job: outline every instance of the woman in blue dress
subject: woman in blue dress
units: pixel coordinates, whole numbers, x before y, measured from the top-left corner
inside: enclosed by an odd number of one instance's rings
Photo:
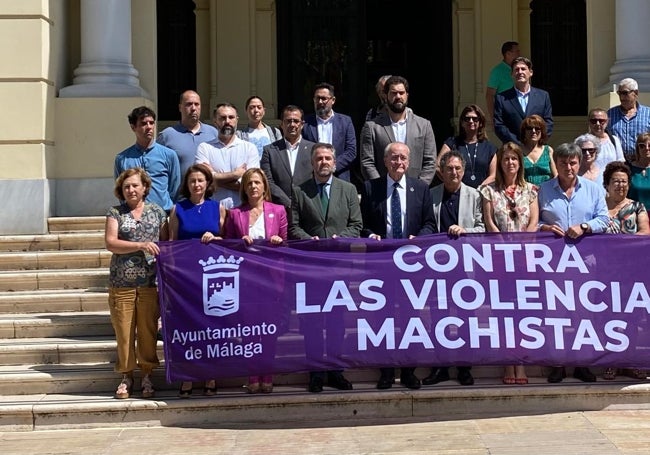
[[[170,213],[169,230],[170,240],[200,239],[202,243],[207,243],[213,240],[221,240],[226,211],[217,201],[210,199],[215,189],[215,183],[210,169],[203,164],[196,164],[187,169],[181,188],[181,194],[185,199],[177,202]],[[179,394],[180,398],[188,398],[192,392],[192,382],[186,381],[181,384]],[[216,392],[216,381],[212,379],[205,382],[204,395],[213,396]]]

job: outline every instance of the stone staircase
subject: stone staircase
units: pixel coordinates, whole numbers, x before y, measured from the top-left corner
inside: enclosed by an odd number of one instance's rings
[[[569,378],[560,385],[548,385],[541,367],[528,367],[531,384],[527,386],[504,386],[500,381],[502,367],[474,367],[475,386],[461,387],[454,381],[412,391],[397,386],[387,391],[378,391],[374,388],[378,373],[374,370],[349,370],[346,374],[356,389],[345,393],[329,389],[319,395],[305,392],[307,376],[303,374],[277,375],[275,392],[269,395],[245,395],[242,388],[245,378],[220,379],[218,395],[210,398],[202,397],[198,389],[189,401],[177,398],[177,384],[166,384],[163,367],[154,371],[157,394],[154,400],[131,399],[115,401],[112,397],[120,377],[114,372],[115,342],[107,305],[107,277],[111,253],[105,249],[103,235],[104,217],[54,218],[49,220],[49,235],[0,236],[0,431],[13,431],[110,426],[183,425],[261,426],[317,424],[332,421],[354,425],[378,419],[456,419],[480,415],[511,415],[550,412],[603,409],[615,405],[641,405],[650,401],[650,385],[622,377],[618,380],[587,385]],[[418,377],[426,376],[428,370],[418,369]],[[163,359],[162,346],[159,342],[159,356]]]

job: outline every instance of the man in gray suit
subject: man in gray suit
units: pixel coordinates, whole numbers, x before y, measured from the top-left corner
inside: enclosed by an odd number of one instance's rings
[[[465,161],[463,155],[454,149],[441,156],[440,167],[443,183],[431,189],[434,217],[440,233],[447,232],[450,236],[457,237],[462,234],[469,233],[480,233],[485,231],[482,213],[481,196],[477,190],[462,183],[465,167]],[[425,386],[449,380],[449,374],[448,367],[433,367],[430,374],[421,381]],[[470,366],[458,366],[457,380],[462,385],[472,385],[474,381]]]
[[[268,180],[271,192],[272,202],[283,205],[289,213],[291,206],[292,185],[299,185],[312,177],[311,152],[314,143],[302,138],[303,119],[304,113],[300,107],[293,105],[287,105],[282,112],[282,124],[283,138],[264,147],[260,165]]]
[[[435,173],[437,151],[434,133],[430,121],[414,114],[412,110],[408,107],[409,85],[407,80],[400,76],[392,76],[385,81],[384,90],[387,100],[388,115],[380,115],[365,123],[361,132],[361,172],[365,180],[375,179],[386,175],[387,171],[383,158],[385,148],[389,144],[395,142],[406,143],[410,150],[410,164],[406,174],[410,177],[418,178],[430,185]]]
[[[312,147],[311,158],[314,177],[293,188],[292,205],[289,232],[289,239],[323,239],[341,237],[359,237],[362,226],[362,220],[357,192],[353,184],[334,177],[336,159],[334,147],[330,144],[317,143]],[[322,363],[325,357],[335,359],[342,354],[345,329],[343,322],[343,313],[339,308],[323,318],[312,317],[301,328],[304,335],[306,358]],[[352,390],[352,385],[343,375],[341,370],[310,371],[309,392],[322,392],[326,375],[329,386],[342,390]],[[322,333],[326,330],[326,343]]]

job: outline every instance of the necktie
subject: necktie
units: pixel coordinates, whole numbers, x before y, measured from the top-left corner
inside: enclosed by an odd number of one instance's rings
[[[394,239],[398,239],[402,238],[402,229],[401,208],[401,204],[399,195],[398,190],[399,185],[396,181],[393,185],[393,189],[391,197],[391,216],[392,236]]]
[[[327,187],[328,183],[320,183],[319,185],[320,199],[322,211],[323,215],[326,215],[328,210],[329,198],[326,189],[326,185]]]

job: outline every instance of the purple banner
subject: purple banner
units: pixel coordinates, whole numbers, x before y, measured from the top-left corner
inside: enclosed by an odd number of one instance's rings
[[[359,367],[510,364],[650,367],[649,293],[650,239],[641,236],[623,235],[590,236],[574,242],[545,233],[473,234],[453,239],[444,234],[421,237],[407,241],[348,239],[291,242],[280,247],[264,242],[247,247],[238,239],[203,245],[197,240],[160,243],[158,274],[167,376],[169,381]]]

